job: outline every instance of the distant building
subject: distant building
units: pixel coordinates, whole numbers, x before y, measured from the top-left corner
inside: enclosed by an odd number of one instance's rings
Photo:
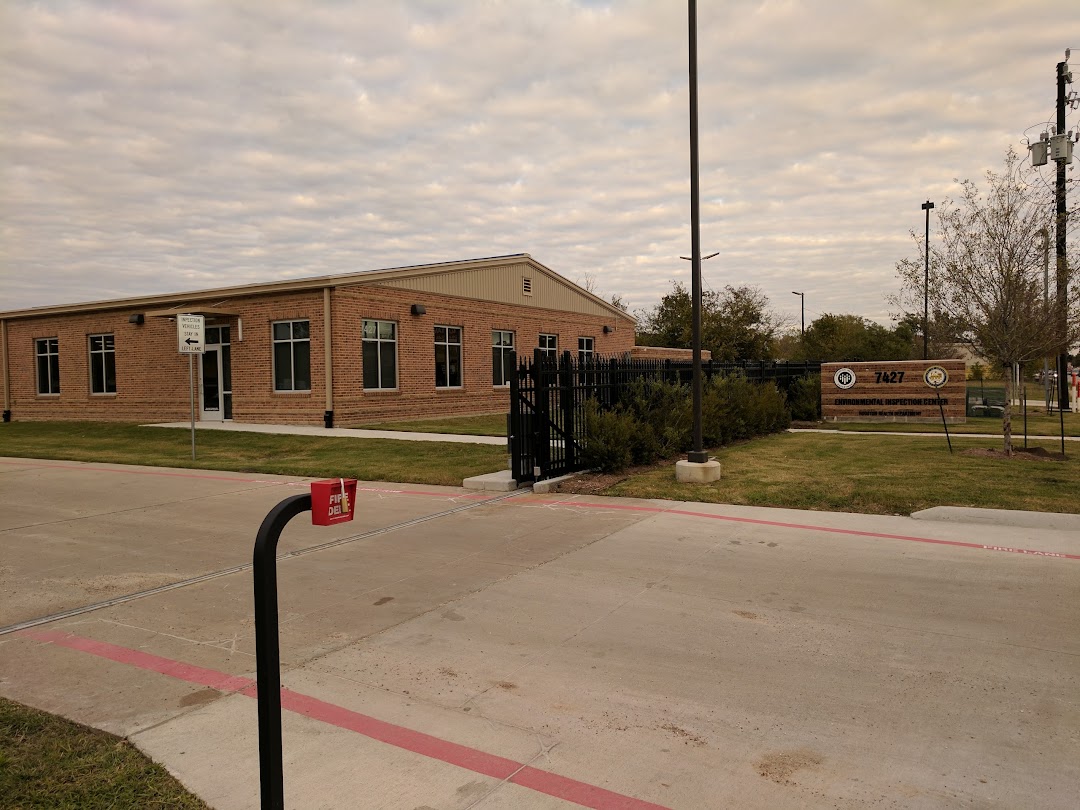
[[[197,418],[202,421],[231,420],[259,423],[347,425],[380,420],[506,411],[510,353],[570,353],[574,357],[625,354],[634,346],[635,322],[630,316],[522,253],[507,256],[98,302],[0,312],[5,420],[76,420],[175,421],[190,418],[188,358],[178,352],[176,314],[202,314],[205,318],[205,354],[195,355]]]

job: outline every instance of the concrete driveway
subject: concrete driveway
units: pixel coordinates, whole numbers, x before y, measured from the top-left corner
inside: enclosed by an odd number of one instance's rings
[[[1080,544],[1077,532],[698,504],[523,494],[497,497],[451,488],[361,483],[356,522],[323,530],[297,517],[282,538],[279,574],[287,806],[298,808],[521,808],[1074,807],[1080,784]],[[270,506],[307,486],[297,478],[0,458],[0,694],[128,737],[219,810],[259,807],[250,558],[255,531]]]

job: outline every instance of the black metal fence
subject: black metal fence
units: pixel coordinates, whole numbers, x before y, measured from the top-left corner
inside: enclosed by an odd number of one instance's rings
[[[575,361],[569,351],[558,356],[536,349],[532,358],[511,356],[510,409],[508,424],[513,477],[519,482],[541,480],[584,469],[581,457],[585,441],[585,403],[592,398],[603,408],[612,408],[620,402],[625,388],[638,379],[657,380],[689,385],[692,378],[692,363],[688,361],[606,358],[597,357]],[[739,374],[756,381],[773,381],[785,395],[795,380],[806,375],[820,373],[820,362],[741,361],[730,363],[706,361],[702,363],[703,376],[707,381],[716,375]]]

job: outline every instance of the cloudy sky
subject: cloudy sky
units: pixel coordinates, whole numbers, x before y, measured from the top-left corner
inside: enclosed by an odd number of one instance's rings
[[[82,2],[5,2],[0,15],[0,118],[2,133],[0,310],[525,252],[574,281],[592,277],[600,294],[620,293],[634,310],[650,307],[679,279],[689,283],[689,221],[686,3],[663,0],[403,0],[399,2],[276,2],[272,0],[142,0]],[[955,178],[977,178],[1053,114],[1056,64],[1070,45],[1080,66],[1080,3],[1064,0],[699,0],[702,228],[708,286],[757,284],[797,326],[800,300],[790,291],[805,290],[808,321],[821,312],[853,313],[888,322],[895,261],[914,253],[907,231],[924,227],[920,203],[956,194]]]

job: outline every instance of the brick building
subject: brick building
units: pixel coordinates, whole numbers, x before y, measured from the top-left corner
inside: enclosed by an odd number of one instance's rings
[[[204,315],[206,353],[195,356],[197,419],[262,423],[350,425],[379,420],[505,411],[508,406],[508,362],[511,351],[609,355],[626,353],[634,346],[634,319],[524,254],[207,290],[0,313],[5,420],[77,420],[172,421],[190,418],[188,358],[178,353],[176,314]]]

